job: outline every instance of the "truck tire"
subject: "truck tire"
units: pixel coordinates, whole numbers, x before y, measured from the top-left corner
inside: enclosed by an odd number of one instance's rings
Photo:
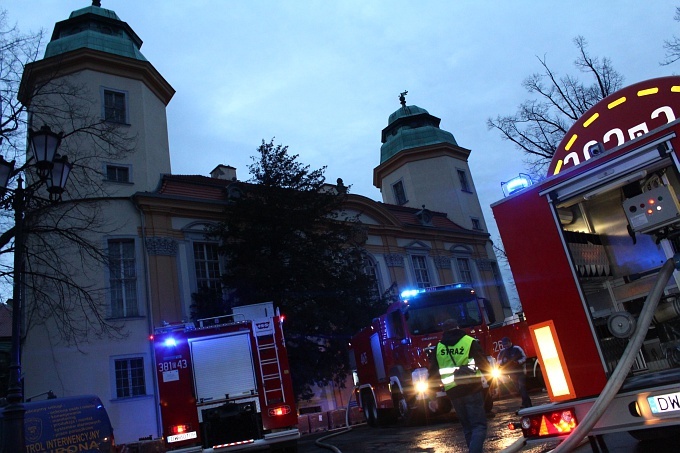
[[[397,412],[397,418],[404,420],[408,420],[409,416],[410,416],[411,410],[405,397],[401,392],[397,392],[392,395],[394,407]]]
[[[375,401],[371,393],[367,392],[363,392],[361,395],[362,399],[362,403],[363,409],[368,425],[372,427],[377,427],[379,419],[378,412]]]

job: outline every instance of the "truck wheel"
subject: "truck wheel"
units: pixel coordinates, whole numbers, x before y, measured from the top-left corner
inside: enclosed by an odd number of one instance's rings
[[[367,422],[369,426],[374,427],[378,426],[378,412],[375,401],[370,393],[366,392],[367,393],[362,394],[362,403],[364,412]]]
[[[406,420],[409,418],[411,410],[410,409],[407,401],[403,394],[401,392],[393,394],[393,398],[394,404],[397,409],[397,414],[400,419]]]

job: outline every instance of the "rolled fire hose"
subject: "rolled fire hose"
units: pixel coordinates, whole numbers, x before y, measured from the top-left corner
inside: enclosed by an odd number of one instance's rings
[[[661,268],[654,286],[647,296],[642,310],[638,319],[636,331],[630,340],[622,355],[622,359],[615,369],[601,393],[585,417],[568,437],[555,448],[551,453],[569,452],[576,448],[589,432],[602,415],[611,401],[615,396],[623,383],[641,347],[653,318],[664,289],[674,270],[680,270],[680,254],[675,254],[673,258],[668,259]]]

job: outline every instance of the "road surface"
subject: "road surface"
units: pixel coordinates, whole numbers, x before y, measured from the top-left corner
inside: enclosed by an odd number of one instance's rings
[[[301,438],[299,445],[299,453],[322,453],[326,452],[357,453],[369,452],[400,453],[450,453],[467,451],[461,428],[455,416],[451,415],[417,426],[397,425],[372,429],[364,424],[353,426],[349,431],[345,429],[306,435]],[[515,413],[519,409],[520,401],[519,397],[509,397],[495,402],[494,411],[495,415],[489,419],[487,439],[485,443],[485,452],[501,452],[521,438],[521,431],[512,431],[507,428],[509,421],[519,421]],[[638,442],[626,433],[604,436],[604,440],[609,453],[676,453],[680,451],[680,439],[652,442]],[[555,447],[557,443],[523,446],[521,453],[545,453]],[[531,397],[535,405],[548,402],[547,393],[533,393]],[[587,440],[574,452],[579,453],[589,453],[593,451]]]

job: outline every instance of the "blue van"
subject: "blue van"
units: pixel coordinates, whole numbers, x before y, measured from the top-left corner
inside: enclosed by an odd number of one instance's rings
[[[113,430],[107,413],[100,399],[93,395],[67,397],[24,403],[25,411],[24,424],[26,452],[85,452],[108,453],[114,452]]]

